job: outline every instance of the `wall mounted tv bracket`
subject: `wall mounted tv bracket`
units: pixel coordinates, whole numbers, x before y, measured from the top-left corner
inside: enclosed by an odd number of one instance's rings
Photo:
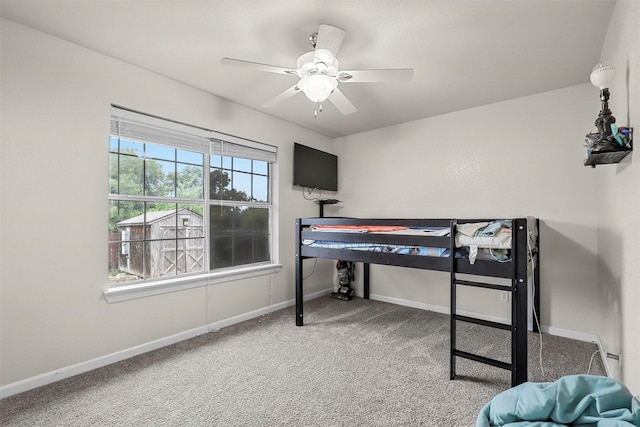
[[[342,201],[335,199],[320,199],[316,201],[319,205],[319,217],[324,217],[324,207],[325,205],[336,204]]]

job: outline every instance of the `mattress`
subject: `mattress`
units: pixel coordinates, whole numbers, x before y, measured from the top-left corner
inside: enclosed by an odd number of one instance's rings
[[[512,236],[511,220],[496,220],[488,222],[470,222],[457,225],[455,242],[456,248],[462,249],[456,251],[456,258],[467,258],[473,264],[476,259],[492,260],[500,262],[509,262]],[[404,245],[380,243],[342,242],[327,240],[303,240],[303,245],[325,248],[354,250],[413,255],[445,257],[449,257],[449,248],[429,247],[408,244]],[[312,225],[310,230],[327,233],[364,233],[387,234],[414,236],[449,236],[451,231],[450,227],[427,227],[380,226],[360,225]]]

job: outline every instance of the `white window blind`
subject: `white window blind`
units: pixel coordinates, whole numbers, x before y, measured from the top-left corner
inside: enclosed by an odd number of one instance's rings
[[[191,126],[165,120],[112,106],[110,131],[112,136],[127,139],[175,147],[187,150],[220,155],[266,161],[270,163],[276,162],[277,156],[277,148],[266,144]]]
[[[211,154],[214,154],[233,157],[237,157],[255,160],[265,161],[273,164],[276,160],[276,153],[258,148],[251,147],[246,145],[226,141],[217,139],[211,139]]]

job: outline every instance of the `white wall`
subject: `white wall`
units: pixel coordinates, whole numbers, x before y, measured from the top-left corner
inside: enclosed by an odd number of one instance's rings
[[[336,140],[341,166],[341,198],[348,201],[339,214],[366,217],[507,217],[531,215],[541,218],[541,255],[543,262],[541,277],[542,327],[560,335],[598,334],[606,352],[620,355],[622,363],[608,362],[620,371],[613,372],[636,394],[640,393],[640,341],[638,337],[640,290],[639,281],[640,219],[640,169],[633,153],[618,165],[601,165],[594,169],[582,166],[584,134],[596,130],[593,123],[600,108],[598,89],[586,84],[351,136]],[[600,60],[612,63],[619,72],[611,87],[610,106],[619,124],[638,128],[640,119],[640,2],[628,0],[618,0],[611,20]],[[443,274],[373,266],[372,271],[372,293],[439,306],[448,306],[447,276]],[[463,301],[463,309],[505,317],[508,309],[492,293],[469,293]],[[485,310],[493,304],[496,310]]]
[[[315,216],[318,208],[291,187],[292,142],[296,141],[331,151],[331,139],[8,21],[2,20],[0,219],[0,386],[5,385],[293,299],[293,221],[296,216]],[[584,134],[592,129],[599,107],[597,90],[586,84],[342,138],[335,141],[335,150],[340,156],[340,198],[346,203],[327,207],[327,214],[369,217],[509,217],[531,215],[541,218],[542,296],[542,324],[552,330],[601,334],[607,351],[622,354],[623,378],[635,393],[640,392],[639,349],[634,329],[640,322],[636,306],[640,299],[638,251],[640,207],[638,169],[632,155],[619,166],[582,167]],[[280,210],[280,260],[285,267],[278,274],[108,305],[101,295],[106,287],[107,251],[107,144],[109,109],[111,103],[179,121],[279,146],[278,203]],[[612,108],[619,122],[637,126],[640,112],[638,93],[638,27],[640,11],[637,2],[618,0],[602,55],[629,77],[612,84]],[[446,274],[372,265],[372,293],[439,306],[449,305]],[[486,306],[496,305],[495,315],[504,316],[508,308],[493,295],[482,293],[464,295],[463,309],[484,312]],[[321,261],[306,285],[307,293],[323,290],[333,273],[333,263]]]
[[[331,151],[331,139],[157,75],[3,19],[1,27],[2,72],[1,77],[1,197],[0,334],[0,386],[94,359],[249,312],[292,300],[294,296],[294,217],[317,215],[317,205],[303,199],[301,192],[291,187],[293,141]],[[279,214],[279,257],[284,266],[280,273],[108,305],[102,295],[107,286],[108,142],[110,108],[111,104],[278,146],[278,184],[276,191]],[[315,274],[306,283],[306,292],[316,292],[331,287],[332,266],[328,261],[319,263]]]
[[[542,325],[560,333],[571,332],[598,334],[600,329],[596,259],[596,211],[595,176],[591,169],[584,166],[584,135],[592,126],[594,114],[598,107],[598,97],[594,97],[590,85],[586,84],[345,137],[336,141],[340,162],[341,198],[347,201],[340,213],[360,217],[442,217],[477,218],[535,216],[541,219],[541,279]],[[445,307],[449,305],[448,274],[376,266],[371,268],[372,293]],[[486,291],[466,291],[461,309],[509,318],[508,303],[500,302],[497,293]],[[487,305],[496,308],[487,312]]]
[[[618,165],[597,168],[593,172],[597,183],[598,205],[598,299],[601,303],[603,338],[605,346],[609,352],[621,355],[622,379],[636,394],[640,394],[640,341],[639,337],[640,313],[638,306],[640,302],[640,224],[640,166],[637,152],[629,155]],[[610,106],[619,126],[630,126],[636,129],[635,147],[637,151],[640,122],[640,1],[618,1],[612,16],[600,60],[609,62],[617,68],[616,76],[610,87],[611,96]],[[590,90],[592,99],[598,96],[598,89],[594,87]]]

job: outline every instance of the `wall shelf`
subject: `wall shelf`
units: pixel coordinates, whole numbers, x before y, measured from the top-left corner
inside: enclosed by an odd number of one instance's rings
[[[619,151],[600,153],[591,153],[584,162],[584,166],[590,166],[594,167],[600,164],[613,164],[618,163],[626,156],[634,150],[630,149],[629,150]]]
[[[616,164],[623,160],[627,155],[633,151],[633,128],[629,128],[629,134],[622,137],[623,139],[622,143],[626,144],[625,149],[616,151],[590,153],[584,161],[584,166],[590,166],[594,168],[600,164]]]

